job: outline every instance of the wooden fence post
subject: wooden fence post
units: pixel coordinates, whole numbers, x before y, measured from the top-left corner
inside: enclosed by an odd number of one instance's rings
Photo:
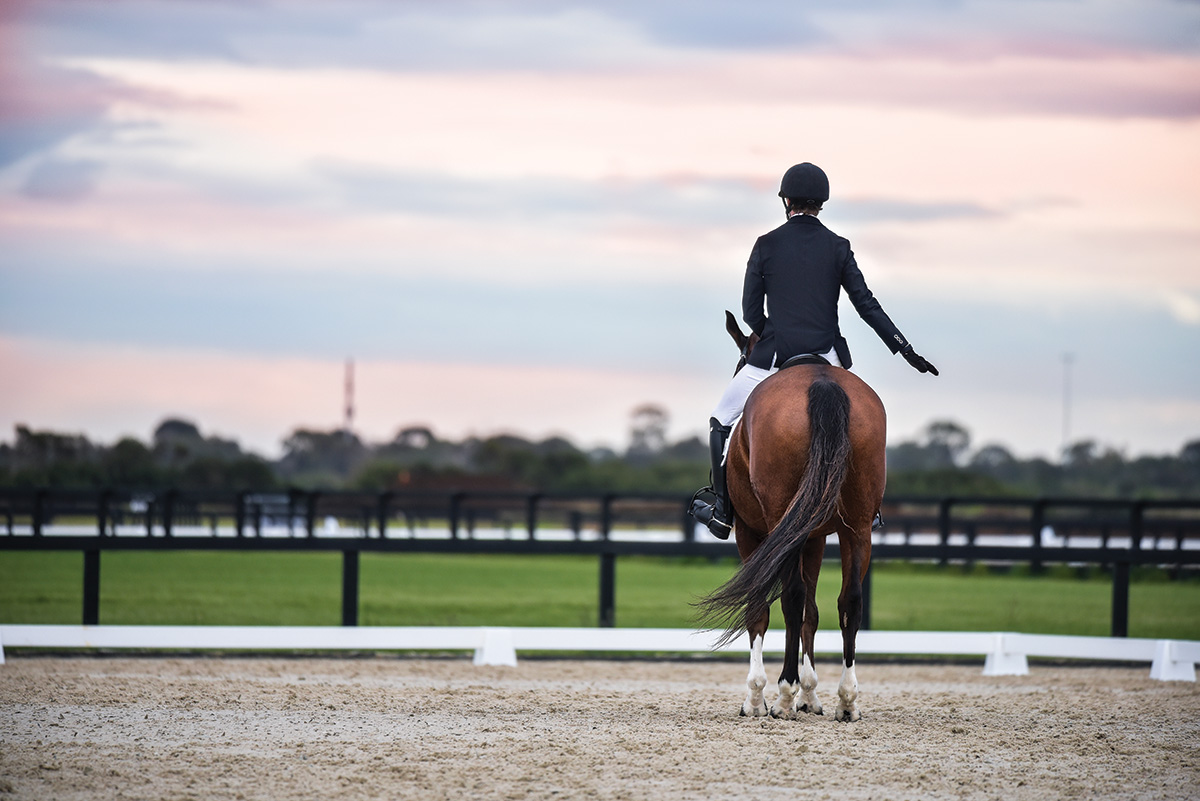
[[[101,552],[97,549],[83,551],[83,599],[82,621],[83,625],[99,625],[100,576],[100,560]]]
[[[162,506],[162,521],[164,536],[169,537],[173,537],[173,522],[176,490],[167,490],[164,494]]]
[[[450,538],[455,540],[459,539],[459,528],[461,509],[464,493],[453,493],[450,498],[449,523]]]
[[[1042,571],[1043,565],[1041,558],[1042,544],[1042,531],[1045,525],[1046,500],[1042,499],[1036,499],[1033,504],[1031,512],[1031,521],[1030,525],[1032,538],[1031,550],[1033,555],[1030,561],[1030,569],[1032,574],[1037,575]]]
[[[542,495],[534,493],[527,498],[526,519],[526,524],[529,540],[536,540],[536,535],[538,515],[538,505]]]
[[[377,517],[378,530],[380,539],[387,539],[387,534],[386,536],[391,501],[393,496],[392,492],[385,492],[380,495],[378,500]]]
[[[359,550],[343,550],[342,612],[342,626],[358,626],[359,575]]]
[[[616,558],[614,554],[605,552],[600,555],[599,596],[599,618],[598,625],[603,628],[610,628],[615,627],[615,564]]]
[[[952,498],[944,498],[939,503],[938,521],[939,531],[939,566],[945,567],[948,563],[947,555],[951,530],[951,507],[954,502]]]
[[[237,538],[244,538],[246,492],[239,492],[236,497],[234,517],[235,521],[235,532]]]
[[[1128,630],[1129,595],[1130,579],[1130,561],[1117,557],[1113,564],[1113,579],[1111,625],[1110,636],[1115,637],[1128,637]]]
[[[615,554],[605,552],[600,555],[599,627],[615,627]],[[613,519],[612,505],[614,498],[614,494],[608,493],[603,496],[601,505],[599,526],[601,540],[609,541]]]

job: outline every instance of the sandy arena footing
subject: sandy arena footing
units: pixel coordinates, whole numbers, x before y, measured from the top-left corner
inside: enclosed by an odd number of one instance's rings
[[[1144,668],[1034,666],[1029,677],[983,677],[979,665],[859,664],[861,722],[837,724],[830,715],[788,720],[738,718],[747,666],[732,661],[523,660],[518,668],[477,667],[460,658],[68,658],[12,655],[0,669],[0,799],[374,799],[847,799],[1193,799],[1200,795],[1200,686],[1149,680]],[[835,662],[818,663],[821,700],[832,711],[840,669]]]

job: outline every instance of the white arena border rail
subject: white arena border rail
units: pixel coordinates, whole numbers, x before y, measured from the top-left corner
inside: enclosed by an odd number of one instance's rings
[[[473,651],[475,665],[517,666],[517,651],[695,653],[711,652],[714,633],[681,629],[595,628],[191,626],[50,625],[0,624],[0,665],[4,662],[4,647],[66,648],[70,649],[303,650]],[[1195,664],[1200,661],[1200,641],[1188,641],[1008,633],[951,632],[861,631],[856,642],[858,654],[953,656],[983,656],[985,676],[1028,675],[1028,656],[1087,660],[1151,662],[1151,679],[1196,682]],[[817,633],[814,650],[823,654],[841,654],[841,633],[828,629]],[[768,631],[764,651],[783,653],[784,631]],[[746,635],[719,650],[748,653]]]

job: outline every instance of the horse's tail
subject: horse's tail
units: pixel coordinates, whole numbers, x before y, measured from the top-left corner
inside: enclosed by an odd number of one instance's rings
[[[799,573],[801,552],[810,534],[836,512],[842,486],[848,472],[851,452],[849,433],[849,399],[842,387],[827,378],[819,378],[810,385],[808,393],[808,411],[811,440],[808,464],[796,493],[782,519],[727,583],[697,603],[702,619],[725,629],[715,647],[728,644],[762,616],[781,595],[784,582]]]

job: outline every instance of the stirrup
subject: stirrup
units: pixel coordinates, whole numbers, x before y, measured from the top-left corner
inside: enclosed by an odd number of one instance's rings
[[[885,524],[881,516],[881,512],[877,511],[877,512],[872,523],[871,530],[873,532],[882,528]]]
[[[717,516],[717,509],[720,499],[713,487],[704,487],[694,494],[688,512],[696,521],[706,526],[713,535],[719,539],[724,540],[728,538],[732,530],[732,525]],[[706,495],[714,499],[710,502],[701,497]]]
[[[707,528],[713,536],[721,540],[727,540],[732,532],[732,525],[720,519],[714,515],[706,524]]]
[[[711,519],[711,510],[714,510],[717,498],[716,491],[710,486],[705,486],[694,493],[691,499],[687,513],[699,522],[707,524],[707,519]],[[703,514],[709,509],[709,512],[703,520],[699,515]]]

